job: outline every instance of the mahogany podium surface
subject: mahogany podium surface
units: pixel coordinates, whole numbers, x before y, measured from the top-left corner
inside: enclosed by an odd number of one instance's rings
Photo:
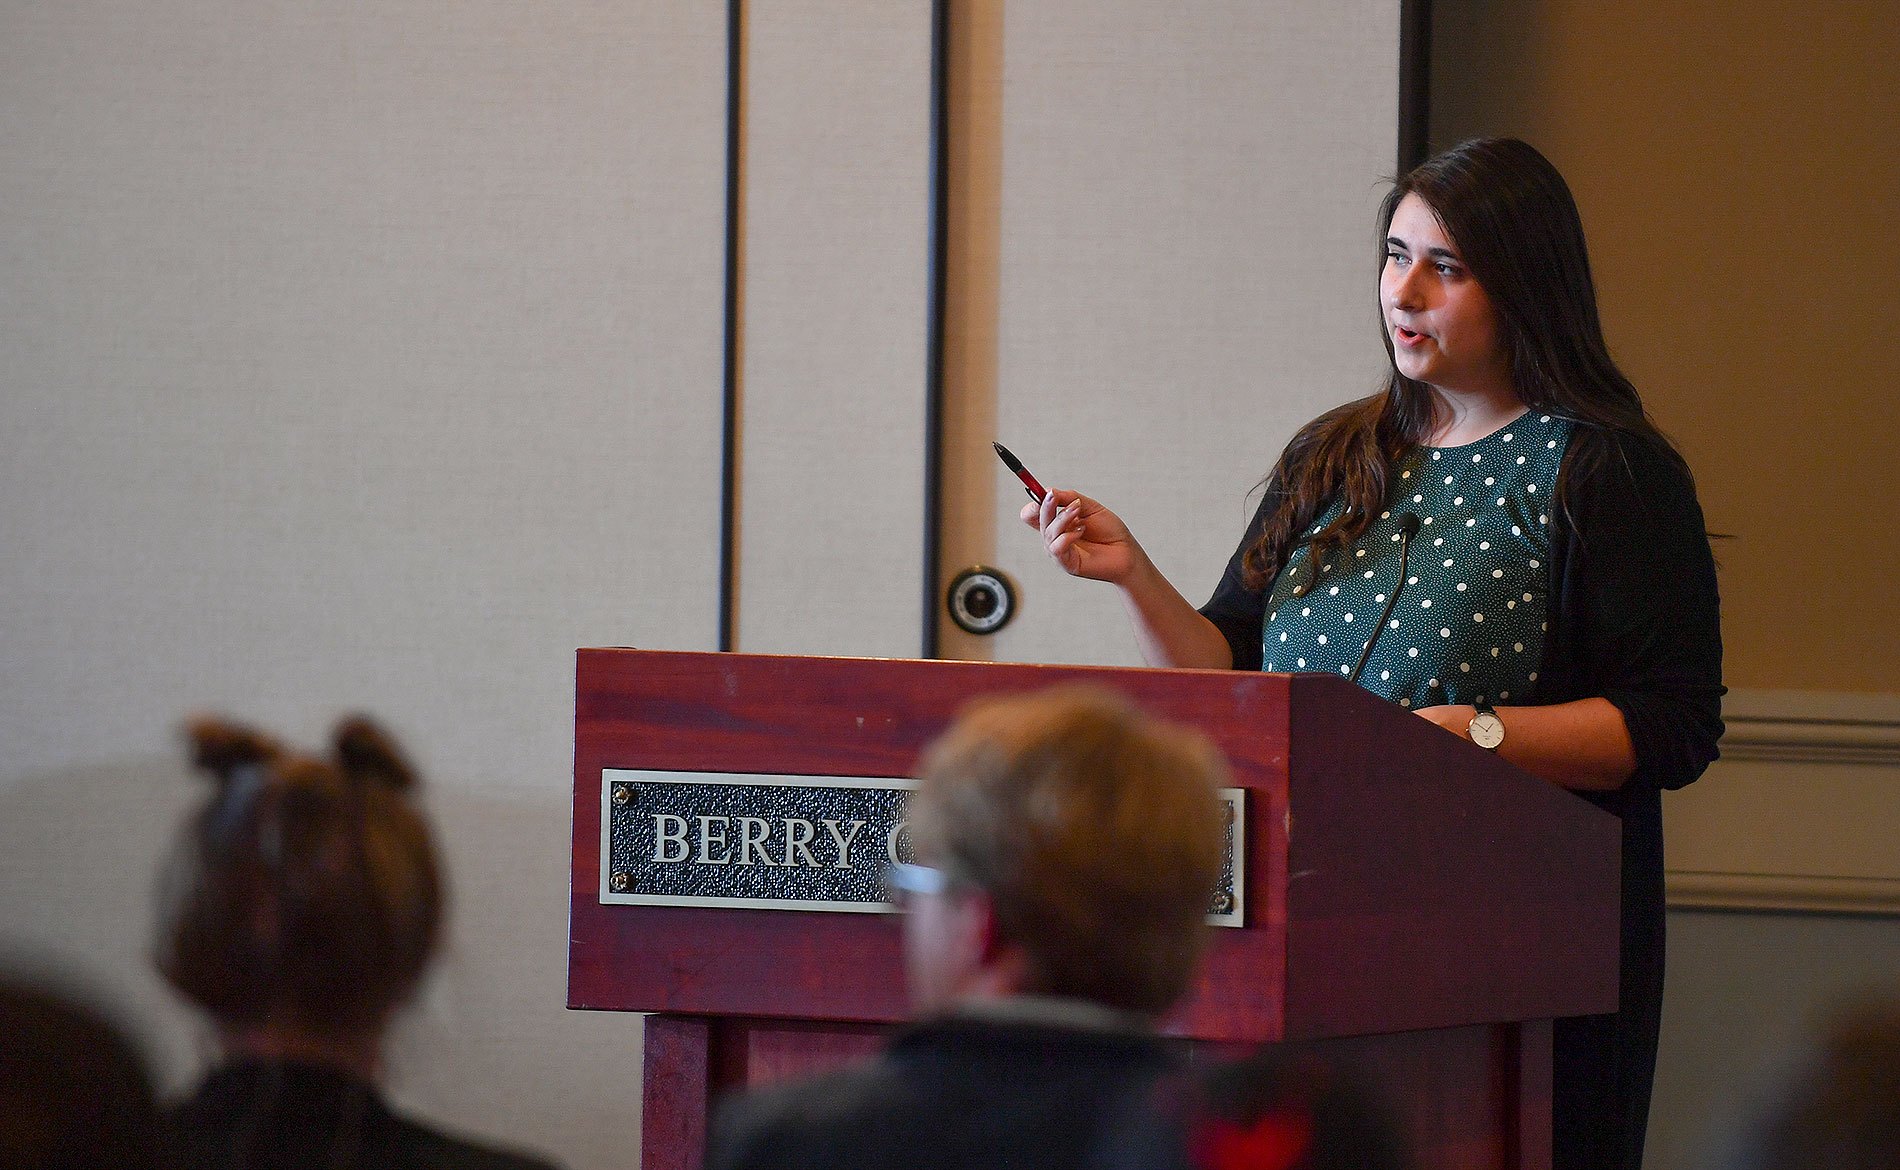
[[[578,656],[568,1007],[658,1013],[646,1025],[642,1144],[645,1170],[697,1168],[712,1099],[724,1089],[832,1066],[875,1049],[885,1028],[907,1017],[896,915],[697,906],[605,904],[602,895],[603,769],[637,769],[795,776],[901,777],[970,698],[1082,681],[1118,690],[1155,715],[1198,727],[1226,752],[1235,785],[1245,789],[1244,927],[1217,930],[1194,988],[1167,1030],[1220,1044],[1310,1039],[1358,1063],[1398,1104],[1423,1168],[1548,1168],[1550,1155],[1551,1019],[1617,1008],[1620,823],[1611,815],[1348,683],[1332,676],[581,649]]]

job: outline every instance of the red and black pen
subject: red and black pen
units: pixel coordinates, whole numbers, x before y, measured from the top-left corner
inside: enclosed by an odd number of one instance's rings
[[[1013,454],[1001,444],[993,441],[992,445],[998,455],[1008,468],[1012,472],[1019,478],[1032,500],[1040,505],[1047,494],[1046,490]]]

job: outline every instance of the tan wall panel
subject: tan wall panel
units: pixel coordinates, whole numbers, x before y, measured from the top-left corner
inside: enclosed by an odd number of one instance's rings
[[[746,50],[742,428],[737,649],[750,652],[916,656],[921,648],[925,397],[930,248],[931,7],[923,3],[850,5],[804,0],[747,6]]]
[[[1695,469],[1710,528],[1736,537],[1719,545],[1728,682],[1739,687],[1893,692],[1900,624],[1865,600],[1870,585],[1891,581],[1900,562],[1900,532],[1886,520],[1900,491],[1900,466],[1891,455],[1900,417],[1886,359],[1888,264],[1866,238],[1894,214],[1900,102],[1900,6],[1884,3],[1643,4],[1640,0],[1468,0],[1439,6],[1435,38],[1434,137],[1444,144],[1475,133],[1516,132],[1545,150],[1570,179],[1586,220],[1610,346]]]

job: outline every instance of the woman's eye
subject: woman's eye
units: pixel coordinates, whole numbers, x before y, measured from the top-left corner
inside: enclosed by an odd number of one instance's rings
[[[1454,277],[1458,275],[1460,270],[1454,265],[1445,263],[1441,263],[1435,266],[1438,272],[1445,277]]]

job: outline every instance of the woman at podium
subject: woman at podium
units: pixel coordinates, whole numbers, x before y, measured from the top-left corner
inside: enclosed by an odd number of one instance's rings
[[[1266,478],[1263,499],[1211,599],[1197,610],[1164,578],[1116,514],[1076,491],[1054,490],[1022,513],[1066,572],[1118,586],[1150,665],[1338,673],[1543,778],[1577,791],[1623,819],[1622,995],[1617,1015],[1557,1021],[1554,1166],[1639,1167],[1660,1022],[1663,952],[1661,792],[1691,783],[1718,754],[1721,650],[1714,565],[1691,474],[1609,355],[1600,326],[1580,218],[1564,179],[1537,150],[1512,138],[1464,142],[1401,177],[1381,208],[1379,301],[1390,368],[1383,390],[1325,413],[1295,434]]]

